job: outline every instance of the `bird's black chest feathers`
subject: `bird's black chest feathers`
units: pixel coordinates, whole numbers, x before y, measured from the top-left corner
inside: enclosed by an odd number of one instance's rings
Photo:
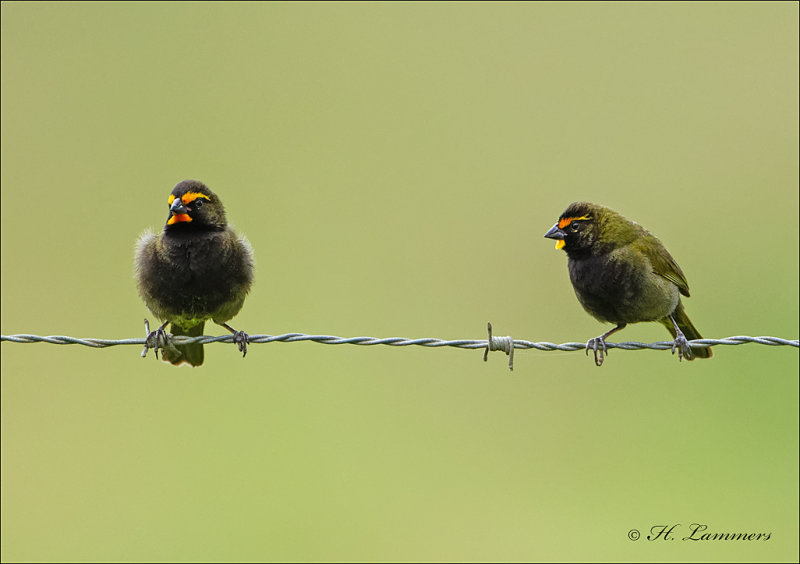
[[[213,232],[199,236],[185,236],[167,233],[164,236],[166,255],[178,283],[198,287],[205,285],[212,285],[224,278],[224,273],[230,265],[231,255],[229,247],[233,242],[226,237],[224,232]]]
[[[163,266],[158,270],[160,291],[158,295],[169,296],[170,308],[178,312],[200,314],[213,312],[229,302],[244,289],[245,293],[250,281],[250,272],[241,244],[231,231],[216,231],[199,234],[165,233],[163,241]]]
[[[570,257],[568,264],[569,273],[576,295],[586,311],[601,321],[618,323],[629,321],[628,309],[641,291],[642,277],[640,270],[631,262],[619,260],[612,255],[606,253],[597,255],[584,255],[577,257]]]

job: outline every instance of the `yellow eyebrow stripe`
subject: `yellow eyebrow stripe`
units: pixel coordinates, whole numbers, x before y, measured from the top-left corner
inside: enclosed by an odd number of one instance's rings
[[[191,202],[198,198],[204,198],[210,201],[210,197],[204,194],[197,192],[186,192],[181,198],[182,202],[187,205]],[[172,206],[172,204],[176,198],[175,195],[170,194],[168,198],[168,205]]]
[[[563,218],[559,220],[558,225],[559,229],[563,229],[569,225],[574,221],[585,220],[591,219],[591,216],[584,216],[580,217],[575,217]]]
[[[210,201],[210,197],[204,194],[197,192],[186,192],[181,198],[182,202],[187,205],[198,198],[203,198]]]

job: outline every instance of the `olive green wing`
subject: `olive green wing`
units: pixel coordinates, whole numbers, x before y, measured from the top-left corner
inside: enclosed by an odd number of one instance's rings
[[[688,283],[681,269],[670,254],[656,237],[650,235],[637,240],[633,244],[635,247],[647,256],[655,273],[663,277],[676,285],[682,295],[688,297],[690,296]]]

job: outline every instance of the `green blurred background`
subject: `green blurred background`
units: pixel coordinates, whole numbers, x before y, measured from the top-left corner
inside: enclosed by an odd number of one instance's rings
[[[570,202],[583,198],[612,206],[659,236],[684,269],[693,290],[686,309],[705,336],[758,335],[798,337],[798,3],[185,3],[2,3],[2,332],[109,338],[143,337],[146,311],[135,290],[132,268],[133,243],[144,228],[164,225],[169,191],[182,178],[202,179],[221,196],[235,227],[248,235],[257,255],[256,285],[233,325],[252,334],[304,333],[481,339],[490,320],[498,334],[536,341],[583,341],[607,329],[583,313],[568,282],[565,256],[542,236]],[[512,374],[502,353],[448,349],[332,346],[310,343],[253,345],[244,361],[232,345],[208,345],[202,369],[176,368],[139,355],[140,348],[2,344],[2,557],[4,561],[611,560],[796,561],[798,554],[798,350],[786,347],[716,347],[713,361],[681,362],[667,352],[613,350],[601,370],[581,353],[518,351]],[[681,542],[692,522],[708,524],[710,532],[772,532],[769,542]],[[627,328],[618,340],[665,341],[664,327],[651,323]],[[651,526],[680,523],[674,542],[644,540]]]

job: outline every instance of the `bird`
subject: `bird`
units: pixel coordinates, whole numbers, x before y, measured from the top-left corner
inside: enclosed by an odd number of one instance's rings
[[[201,181],[188,179],[175,184],[168,198],[169,213],[163,230],[157,234],[147,229],[137,241],[134,261],[138,291],[146,306],[163,324],[150,333],[148,321],[145,353],[148,347],[162,350],[162,359],[174,365],[187,364],[195,367],[204,364],[203,344],[174,344],[164,328],[170,323],[172,336],[180,335],[193,337],[203,335],[205,322],[209,319],[233,333],[233,340],[244,358],[247,352],[249,334],[233,329],[228,323],[241,309],[253,282],[254,260],[252,248],[246,237],[237,235],[228,224],[224,207],[219,197]]]
[[[543,237],[556,240],[556,248],[566,251],[570,279],[579,302],[588,313],[600,322],[613,323],[616,327],[586,342],[586,354],[593,349],[595,365],[601,366],[607,353],[606,338],[630,324],[640,322],[659,322],[666,327],[674,339],[672,353],[678,352],[679,359],[709,358],[713,355],[710,347],[691,348],[687,340],[703,339],[685,312],[681,298],[690,296],[688,282],[680,267],[660,241],[640,225],[608,207],[587,202],[573,202],[561,215],[555,225],[546,232]]]

